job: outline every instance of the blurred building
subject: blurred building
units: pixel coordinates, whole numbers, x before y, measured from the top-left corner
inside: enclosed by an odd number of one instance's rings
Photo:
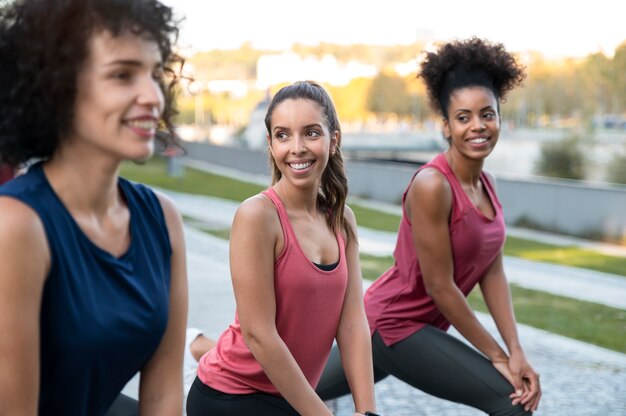
[[[290,83],[303,80],[311,80],[332,85],[347,85],[353,78],[366,77],[373,77],[377,74],[378,70],[375,66],[352,60],[347,63],[341,63],[332,55],[325,55],[322,59],[312,56],[302,57],[292,52],[285,52],[280,54],[264,55],[257,60],[257,89],[266,89],[273,85],[284,83]]]

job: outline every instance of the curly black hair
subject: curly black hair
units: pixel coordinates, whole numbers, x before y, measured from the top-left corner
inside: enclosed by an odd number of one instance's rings
[[[425,52],[418,75],[425,82],[432,108],[448,119],[447,110],[452,92],[460,88],[472,86],[483,86],[493,91],[498,101],[502,100],[508,92],[523,81],[525,77],[524,68],[511,53],[507,52],[502,44],[491,42],[475,37],[464,40],[457,40],[439,45],[435,52]]]
[[[81,66],[89,55],[89,40],[95,31],[106,30],[116,36],[128,30],[148,37],[157,43],[164,63],[164,71],[160,83],[165,99],[165,105],[157,137],[169,144],[179,144],[172,121],[173,116],[177,114],[174,104],[176,87],[184,60],[173,51],[173,45],[177,40],[180,22],[175,18],[172,9],[155,0],[14,0],[0,2],[0,161],[16,166],[34,158],[48,159],[54,152],[63,138],[70,133],[73,125],[73,107],[77,92],[77,79]]]

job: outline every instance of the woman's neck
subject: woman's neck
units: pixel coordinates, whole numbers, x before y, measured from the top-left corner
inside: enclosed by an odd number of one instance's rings
[[[56,193],[70,211],[91,212],[97,215],[104,215],[109,209],[122,203],[120,194],[117,187],[119,164],[107,158],[85,157],[70,151],[65,151],[62,146],[43,166],[47,179]]]
[[[272,186],[274,190],[278,195],[287,209],[298,211],[304,211],[315,215],[318,211],[318,188],[305,189],[294,187],[282,180],[280,180]]]
[[[470,159],[449,149],[444,154],[448,163],[458,180],[462,183],[474,186],[478,184],[480,180],[480,176],[482,172],[484,163],[484,159]]]

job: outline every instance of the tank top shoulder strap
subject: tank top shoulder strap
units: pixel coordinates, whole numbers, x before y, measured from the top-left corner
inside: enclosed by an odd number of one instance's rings
[[[444,154],[440,153],[434,160],[429,163],[430,167],[436,168],[438,170],[445,176],[451,188],[453,195],[454,200],[459,203],[462,203],[463,199],[464,191],[460,183],[451,168]]]
[[[444,175],[450,186],[453,200],[453,206],[457,209],[464,209],[465,199],[463,198],[464,192],[458,180],[452,171],[443,152],[437,155],[437,156],[427,163],[419,168],[414,174],[403,195],[403,204],[404,204],[408,191],[416,175],[422,170],[426,168],[434,168]]]
[[[275,205],[283,231],[284,238],[286,243],[290,240],[290,237],[293,232],[291,228],[288,216],[286,209],[283,204],[279,197],[272,187],[270,187],[261,193],[268,197],[272,202]],[[287,246],[287,244],[284,245]]]
[[[457,195],[459,191],[463,192],[460,184],[456,178],[449,165],[443,153],[437,154],[437,156],[427,163],[419,167],[413,175],[404,193],[404,199],[416,175],[422,170],[428,168],[433,168],[437,170],[445,176],[451,187],[455,199],[457,199]]]

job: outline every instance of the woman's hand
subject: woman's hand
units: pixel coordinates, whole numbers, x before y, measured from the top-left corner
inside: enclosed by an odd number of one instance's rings
[[[505,361],[492,361],[492,365],[511,383],[515,390],[510,396],[513,405],[521,404],[528,411],[536,412],[541,396],[541,390],[539,380],[539,376],[531,367],[522,351],[512,353],[509,359]]]
[[[514,404],[519,403],[523,405],[526,411],[536,411],[542,394],[540,385],[539,376],[532,368],[525,355],[520,349],[512,352],[508,362],[508,366],[514,380],[514,385],[517,393],[521,390],[521,394],[516,394]]]

